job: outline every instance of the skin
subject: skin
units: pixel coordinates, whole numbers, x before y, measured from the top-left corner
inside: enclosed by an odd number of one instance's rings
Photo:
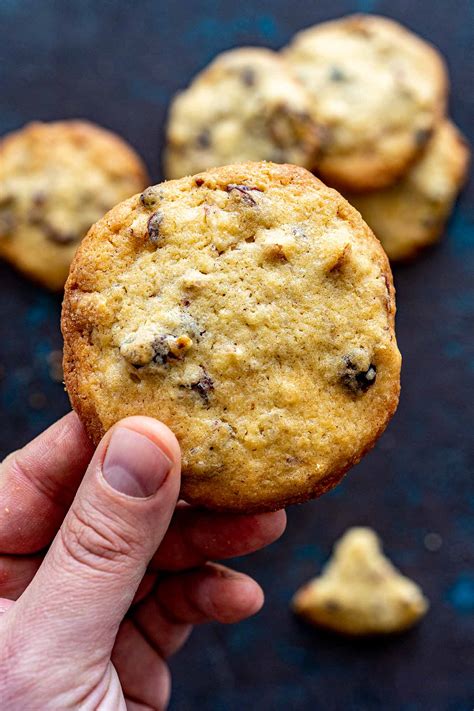
[[[210,561],[241,555],[260,549],[280,537],[286,524],[284,511],[255,515],[235,515],[206,512],[177,502],[180,483],[180,451],[175,437],[165,425],[147,417],[131,417],[121,421],[104,436],[95,453],[77,416],[71,412],[24,448],[8,456],[0,466],[0,694],[3,711],[18,709],[126,709],[130,711],[165,709],[170,695],[170,674],[165,660],[183,645],[194,624],[215,620],[225,623],[237,622],[257,612],[263,604],[263,593],[255,580]],[[143,435],[170,459],[170,469],[156,493],[144,498],[126,495],[113,488],[104,477],[103,464],[111,437],[118,426]],[[134,457],[147,461],[144,450],[134,449]]]

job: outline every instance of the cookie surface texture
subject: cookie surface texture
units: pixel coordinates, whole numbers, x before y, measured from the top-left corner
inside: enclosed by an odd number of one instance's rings
[[[387,189],[364,194],[344,194],[350,203],[355,206],[380,240],[389,258],[393,260],[408,259],[415,256],[423,248],[438,241],[441,236],[455,200],[465,180],[469,162],[469,149],[461,134],[450,121],[446,120],[436,130],[423,155],[404,177],[393,186]]]
[[[157,417],[171,427],[181,444],[183,459],[182,497],[211,508],[240,511],[270,510],[325,493],[373,444],[394,411],[398,400],[400,360],[394,333],[394,292],[388,260],[378,241],[353,208],[337,192],[328,188],[303,168],[266,163],[250,163],[214,169],[196,176],[157,185],[114,208],[92,228],[77,252],[66,287],[62,325],[65,342],[65,380],[71,400],[95,443],[118,420],[133,413]]]
[[[389,185],[404,172],[426,143],[445,110],[447,87],[446,69],[440,55],[433,47],[394,21],[376,16],[356,15],[312,27],[297,34],[291,43],[283,52],[284,57],[312,98],[312,114],[323,127],[322,150],[314,169],[325,181],[343,188],[362,191]]]
[[[0,140],[0,255],[31,277],[51,289],[58,290],[63,287],[73,255],[91,225],[115,205],[144,188],[148,182],[145,169],[137,154],[118,136],[85,121],[60,121],[49,123],[32,123]]]
[[[304,89],[293,77],[277,53],[261,48],[242,48],[221,54],[195,78],[189,87],[175,98],[169,116],[165,157],[165,174],[171,179],[193,174],[212,167],[236,162],[266,160],[282,163],[294,163],[308,168],[312,165],[319,142],[318,128],[309,115],[309,100]]]

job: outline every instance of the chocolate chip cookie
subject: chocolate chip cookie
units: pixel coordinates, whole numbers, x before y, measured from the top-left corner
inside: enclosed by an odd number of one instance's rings
[[[311,99],[311,112],[324,129],[321,153],[313,169],[326,181],[345,189],[360,191],[384,187],[395,181],[423,149],[436,125],[444,114],[447,90],[447,77],[443,60],[436,49],[392,20],[375,16],[355,15],[315,26],[298,33],[284,52],[285,59],[306,88]]]
[[[449,120],[444,120],[436,130],[420,160],[393,186],[385,189],[364,194],[345,193],[346,198],[357,208],[380,240],[389,258],[393,260],[399,260],[413,257],[423,248],[439,240],[449,217],[455,200],[465,180],[469,162],[469,149],[466,142],[458,130]]]
[[[354,208],[303,168],[267,163],[249,163],[224,167],[155,186],[115,207],[91,229],[77,252],[65,289],[62,326],[65,343],[64,378],[72,403],[95,443],[119,419],[136,413],[157,417],[172,428],[181,444],[183,459],[182,495],[185,499],[211,508],[238,511],[269,510],[317,496],[335,485],[375,442],[395,410],[398,401],[400,360],[394,333],[394,292],[388,260],[380,245]]]
[[[19,130],[4,137],[0,142],[0,255],[31,277],[53,290],[61,289],[66,279],[70,263],[79,243],[91,225],[114,205],[144,188],[148,182],[145,168],[136,153],[122,140],[112,133],[85,121],[59,121],[51,123],[32,123]]]
[[[309,167],[314,163],[319,141],[319,131],[309,112],[309,98],[277,54],[264,48],[239,48],[220,55],[198,75],[187,89],[176,97],[171,107],[167,132],[167,145],[165,153],[165,172],[168,178],[183,177],[214,166],[249,160],[269,160],[280,163],[287,162]]]

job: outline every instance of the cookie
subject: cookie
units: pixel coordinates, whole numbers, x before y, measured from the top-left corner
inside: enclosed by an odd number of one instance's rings
[[[29,124],[20,130],[5,136],[0,142],[0,255],[9,261],[26,274],[52,290],[61,290],[67,277],[70,263],[78,245],[92,224],[114,205],[141,190],[148,184],[146,170],[136,153],[116,135],[90,123],[76,120]]]
[[[395,410],[398,401],[400,360],[394,333],[394,292],[387,255],[357,212],[344,199],[301,167],[264,163],[249,163],[224,167],[152,187],[115,208],[92,228],[76,255],[66,287],[62,319],[65,381],[72,403],[95,443],[118,419],[135,414],[155,416],[171,427],[181,444],[183,461],[182,495],[186,500],[211,508],[235,511],[265,511],[316,496],[335,485],[375,442]]]
[[[442,234],[458,194],[465,180],[469,162],[469,149],[463,137],[449,120],[444,120],[436,130],[420,160],[392,187],[366,194],[345,193],[346,198],[357,208],[380,240],[389,258],[393,260],[400,260],[413,257],[423,248],[439,240]]]
[[[303,88],[296,82],[278,54],[264,48],[241,48],[221,54],[197,76],[188,88],[176,97],[171,106],[167,131],[167,145],[165,153],[165,173],[168,178],[177,178],[193,174],[212,167],[235,162],[269,160],[280,163],[294,163],[308,168],[313,164],[319,143],[319,130],[309,113],[309,100]]]
[[[324,129],[321,153],[314,167],[323,180],[346,189],[360,191],[384,187],[395,181],[418,155],[446,110],[447,78],[444,62],[436,49],[392,20],[372,15],[356,15],[321,24],[300,32],[284,51],[284,57],[306,89],[312,100],[312,113]]]
[[[427,611],[429,604],[418,585],[401,574],[382,553],[379,538],[371,528],[352,528],[335,544],[333,556],[324,569],[321,576],[309,582],[297,592],[292,602],[293,610],[309,622],[343,634],[358,636],[396,633],[412,627]]]

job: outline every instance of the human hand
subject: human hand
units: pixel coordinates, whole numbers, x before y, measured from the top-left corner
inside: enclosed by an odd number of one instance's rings
[[[150,418],[134,417],[123,420],[108,432],[94,453],[76,414],[70,413],[24,448],[8,456],[0,467],[0,693],[3,711],[63,709],[127,709],[131,711],[165,708],[169,697],[170,679],[165,659],[182,646],[194,624],[212,620],[233,623],[259,611],[264,595],[255,580],[208,561],[245,554],[267,545],[282,534],[286,521],[284,512],[256,515],[228,515],[203,511],[177,502],[180,482],[180,449],[174,436],[166,426]]]

